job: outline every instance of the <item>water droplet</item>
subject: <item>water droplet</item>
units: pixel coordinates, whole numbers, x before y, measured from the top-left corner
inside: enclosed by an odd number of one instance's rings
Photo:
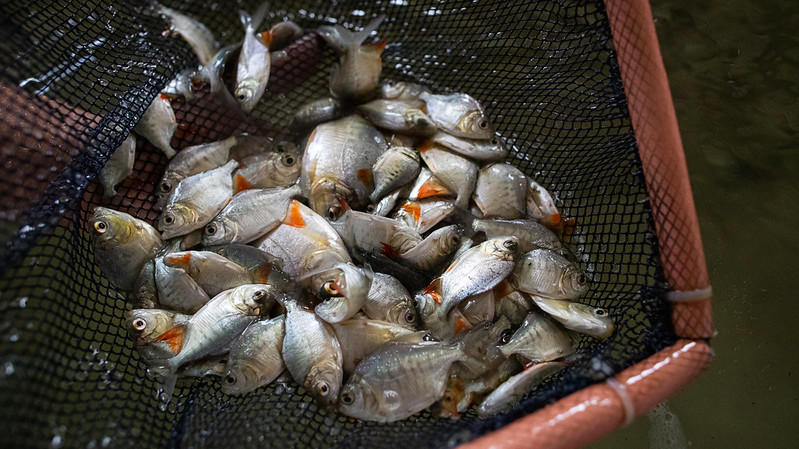
[[[59,448],[63,445],[62,438],[60,435],[56,435],[52,438],[50,446],[52,448]]]
[[[101,441],[101,446],[104,447],[108,447],[111,441],[111,438],[108,436],[104,436]]]
[[[357,9],[352,11],[352,15],[359,17],[365,16],[365,11]]]
[[[12,362],[6,362],[3,366],[3,372],[5,376],[10,376],[16,371]]]

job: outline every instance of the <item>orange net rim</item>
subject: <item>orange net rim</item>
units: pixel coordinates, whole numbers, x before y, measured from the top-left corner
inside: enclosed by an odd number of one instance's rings
[[[665,279],[669,287],[666,297],[671,303],[673,328],[680,340],[600,384],[592,385],[459,448],[464,449],[517,449],[543,447],[564,449],[581,447],[628,424],[683,388],[709,367],[714,355],[707,341],[714,333],[711,302],[712,293],[681,139],[664,65],[662,61],[651,9],[647,0],[605,0],[606,7],[632,124],[638,145],[657,235]]]

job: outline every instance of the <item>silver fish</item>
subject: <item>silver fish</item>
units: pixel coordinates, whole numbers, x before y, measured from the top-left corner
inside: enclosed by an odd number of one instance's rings
[[[271,40],[271,36],[268,32],[256,35],[255,31],[260,25],[268,11],[268,3],[264,2],[258,9],[252,17],[244,11],[239,11],[242,24],[245,28],[245,33],[236,73],[236,85],[234,91],[235,97],[245,112],[250,112],[261,98],[266,89],[270,73],[271,58],[269,51],[269,44]],[[267,38],[268,42],[263,40]]]
[[[290,128],[297,130],[305,130],[310,129],[322,123],[338,119],[344,116],[346,110],[339,101],[331,97],[327,97],[311,101],[299,107],[292,118]]]
[[[285,326],[285,334],[282,351],[284,363],[294,379],[324,404],[332,404],[336,402],[343,378],[342,362],[343,358],[341,347],[334,333],[329,326],[312,312],[302,309],[295,301],[289,300],[284,304],[286,309]]]
[[[527,208],[526,202],[527,182],[527,176],[514,166],[504,163],[494,163],[483,167],[479,172],[473,196],[474,201],[483,214],[484,218],[518,219],[525,217]]]
[[[434,176],[457,195],[455,202],[456,206],[466,208],[476,185],[478,173],[478,168],[475,163],[464,157],[452,152],[437,144],[427,141],[419,150],[423,160]]]
[[[181,35],[190,45],[194,51],[202,65],[206,65],[216,53],[219,46],[210,30],[203,24],[197,20],[182,13],[166,7],[159,5],[159,12],[167,17],[171,24],[172,29]]]
[[[468,297],[458,304],[457,309],[462,315],[464,319],[468,321],[471,325],[476,325],[481,323],[493,321],[495,313],[495,297],[492,289],[479,294]]]
[[[332,325],[342,349],[343,361],[342,365],[345,373],[352,373],[359,362],[382,345],[403,335],[409,334],[413,331],[396,324],[378,320],[353,318]]]
[[[236,143],[236,137],[231,137],[221,141],[191,146],[182,150],[170,160],[156,192],[159,207],[163,207],[179,183],[187,177],[217,168],[223,165],[229,160],[230,150]]]
[[[421,272],[429,272],[434,270],[445,261],[453,252],[457,250],[461,242],[460,228],[456,225],[449,225],[438,229],[434,231],[410,250],[400,253],[396,260]]]
[[[419,153],[411,147],[400,146],[390,148],[378,157],[373,169],[374,182],[375,188],[369,197],[371,202],[377,202],[385,195],[411,182],[418,176],[421,166]]]
[[[226,113],[231,113],[237,118],[243,118],[243,113],[238,104],[229,91],[221,78],[228,58],[233,51],[240,47],[241,42],[221,48],[206,65],[204,64],[198,75],[200,79],[208,83],[212,99],[224,108]]]
[[[588,287],[588,279],[584,272],[566,258],[552,251],[541,249],[536,249],[524,254],[520,259],[511,277],[511,282],[518,290],[531,294],[556,299],[575,299],[584,293]]]
[[[159,302],[162,306],[175,310],[190,314],[194,313],[198,310],[210,300],[209,296],[205,291],[184,269],[169,266],[164,263],[164,254],[160,253],[154,260],[155,268],[155,284],[157,289]],[[173,245],[169,252],[178,251]]]
[[[329,82],[330,91],[333,97],[346,101],[362,99],[369,94],[377,87],[382,69],[381,55],[385,47],[385,42],[373,45],[362,45],[363,41],[378,27],[385,17],[381,16],[372,20],[360,32],[354,33],[338,25],[328,25],[320,26],[316,32],[339,56],[339,61],[332,69]]]
[[[532,306],[526,295],[514,289],[508,281],[503,281],[492,290],[496,301],[495,310],[495,314],[496,318],[505,317],[516,327],[520,326],[531,310]]]
[[[178,72],[174,78],[162,89],[161,93],[173,99],[183,97],[187,102],[191,101],[195,98],[193,91],[192,78],[198,75],[196,71],[192,69],[188,69]]]
[[[432,142],[443,146],[448,149],[475,160],[485,161],[500,160],[505,159],[509,153],[502,141],[499,137],[492,137],[486,140],[476,139],[470,139],[454,136],[445,132],[438,132],[431,138]]]
[[[172,136],[177,128],[177,121],[169,99],[164,95],[157,95],[152,101],[140,119],[134,127],[134,131],[144,138],[157,148],[163,151],[167,158],[171,158],[176,155],[176,150],[172,148],[171,143]]]
[[[482,107],[474,98],[467,94],[457,93],[447,95],[427,93],[421,93],[420,98],[425,102],[428,115],[440,129],[455,136],[473,139],[490,139],[493,135],[493,130]]]
[[[518,239],[520,248],[520,252],[525,253],[537,249],[546,249],[561,253],[564,251],[561,241],[555,233],[535,220],[523,219],[514,220],[488,219],[476,219],[472,221],[472,227],[475,232],[484,232],[487,238],[493,238],[508,235],[515,235]]]
[[[437,130],[436,126],[432,121],[418,106],[412,103],[397,100],[377,99],[360,105],[355,110],[377,127],[386,130],[416,136],[432,136]]]
[[[553,197],[546,189],[531,178],[528,178],[528,187],[526,196],[527,212],[527,216],[537,220],[549,228],[555,230],[561,229],[562,223],[562,216],[556,206]]]
[[[135,282],[135,287],[134,296],[136,300],[135,306],[144,309],[150,309],[158,307],[158,294],[155,282],[155,262],[153,258],[144,263]]]
[[[318,125],[309,138],[303,155],[300,185],[313,210],[320,215],[327,216],[330,209],[339,207],[339,199],[345,200],[350,206],[355,208],[365,205],[374,188],[374,182],[372,170],[379,156],[386,151],[387,145],[381,133],[359,116],[349,116],[342,119]]]
[[[458,417],[469,409],[474,403],[479,402],[485,394],[492,391],[512,376],[521,371],[522,367],[515,358],[508,358],[495,369],[486,373],[478,378],[465,380],[460,378],[456,373],[451,374],[447,388],[439,404],[441,408],[440,417]]]
[[[238,164],[236,161],[231,161],[221,167],[188,177],[180,182],[165,206],[161,215],[158,228],[162,231],[164,238],[170,238],[182,235],[203,227],[215,217],[231,199],[233,193],[232,188],[231,174]]]
[[[375,272],[366,300],[362,308],[364,313],[371,319],[384,321],[401,326],[407,329],[416,331],[419,326],[420,321],[411,296],[401,282],[391,275]]]
[[[367,205],[366,211],[379,216],[387,216],[390,214],[400,197],[407,196],[404,192],[409,192],[408,185],[404,186],[404,187],[397,189],[381,198],[377,203]]]
[[[154,257],[164,244],[160,234],[151,226],[145,222],[125,213],[102,207],[96,207],[90,223],[90,231],[94,247],[95,260],[103,273],[117,288],[128,291],[133,291],[136,286],[135,282],[146,262]]]
[[[109,197],[114,197],[117,193],[114,187],[132,174],[135,160],[136,141],[135,137],[132,133],[124,140],[107,161],[100,173],[100,177],[104,190],[104,196]]]
[[[282,260],[253,246],[233,243],[223,245],[204,247],[205,250],[214,252],[245,268],[255,278],[264,279],[264,273],[266,273],[266,283],[274,286],[282,291],[287,292],[295,290],[295,282],[282,270],[283,264]]]
[[[565,328],[592,336],[596,338],[605,339],[609,337],[614,331],[614,323],[607,310],[602,308],[590,306],[585,304],[565,300],[549,299],[534,295],[531,295],[532,301],[543,311],[562,324]]]
[[[193,278],[202,289],[210,295],[214,296],[224,291],[246,284],[265,284],[270,270],[271,266],[264,267],[262,271],[249,272],[243,267],[213,252],[207,251],[184,251],[166,254],[163,259],[166,266],[176,268],[181,268]]]
[[[301,156],[295,153],[288,152],[284,153],[268,153],[250,156],[241,160],[240,167],[233,173],[233,190],[237,193],[247,189],[258,189],[288,186],[295,183],[299,177],[301,166]]]
[[[230,243],[248,243],[264,235],[279,225],[285,217],[289,205],[293,197],[298,196],[301,192],[299,186],[295,185],[290,187],[269,189],[255,189],[247,190],[237,193],[215,218],[205,226],[201,244],[208,246]]]
[[[242,134],[237,136],[237,142],[235,146],[231,148],[230,158],[242,162],[247,158],[252,156],[272,154],[274,153],[299,155],[300,151],[295,143],[284,140],[276,140],[270,137],[255,135]]]
[[[417,103],[421,105],[424,102],[420,99],[420,95],[424,92],[430,93],[429,91],[425,86],[410,82],[389,80],[385,80],[378,86],[378,97],[384,99],[404,101]]]
[[[399,207],[394,216],[395,219],[403,222],[414,229],[422,235],[455,213],[456,208],[453,201],[444,198],[432,197],[423,199],[414,201],[407,201]]]
[[[269,320],[259,321],[252,324],[233,342],[228,356],[227,369],[222,381],[222,391],[227,394],[244,394],[270,383],[278,377],[285,369],[282,354],[283,341],[285,332],[285,316],[281,315]]]
[[[330,225],[337,231],[348,248],[356,248],[364,251],[381,253],[392,259],[413,248],[422,241],[421,236],[411,228],[394,219],[358,211],[347,209]]]
[[[269,31],[270,39],[269,47],[271,51],[279,50],[287,46],[302,35],[303,31],[301,27],[294,22],[289,20],[285,20],[277,23],[271,27]]]
[[[349,319],[358,312],[366,301],[374,273],[368,265],[363,268],[359,268],[351,263],[338,263],[324,273],[320,273],[315,282],[322,285],[316,289],[319,297],[324,298],[322,302],[317,305],[314,310],[319,317],[329,323],[337,323]]]
[[[391,422],[406,418],[425,409],[440,399],[446,388],[449,370],[453,363],[467,359],[463,349],[463,343],[452,345],[435,342],[425,342],[414,344],[389,344],[383,346],[360,362],[342,389],[339,402],[339,409],[343,414],[366,421]]]
[[[196,377],[200,378],[213,376],[214,377],[221,377],[227,372],[227,355],[219,355],[201,359],[197,361],[188,363],[179,368],[177,373],[179,377]]]
[[[531,362],[536,363],[552,361],[574,353],[574,344],[561,325],[552,320],[542,313],[534,311],[530,311],[521,326],[517,329],[506,343],[500,346],[500,350],[504,355],[509,356],[516,354]]]
[[[485,418],[508,410],[522,399],[527,394],[548,377],[563,369],[566,365],[561,362],[546,362],[533,365],[526,368],[521,372],[511,377],[500,385],[483,400],[477,410],[478,416]]]
[[[134,347],[148,365],[157,365],[177,354],[181,348],[171,344],[167,341],[161,341],[160,337],[175,326],[184,325],[188,322],[191,316],[168,310],[156,309],[133,309],[125,314],[129,332],[134,340]]]

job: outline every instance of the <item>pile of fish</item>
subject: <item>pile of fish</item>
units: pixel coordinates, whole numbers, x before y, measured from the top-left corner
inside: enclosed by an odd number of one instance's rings
[[[242,394],[290,376],[320,402],[356,419],[387,422],[403,419],[430,407],[443,416],[457,416],[475,405],[481,417],[509,409],[539,383],[573,361],[580,333],[604,340],[615,327],[606,310],[577,302],[589,281],[560,237],[564,222],[547,190],[505,160],[508,153],[480,104],[467,93],[434,93],[418,84],[380,80],[383,43],[363,44],[383,20],[378,17],[357,33],[334,24],[313,30],[339,55],[329,79],[330,96],[299,106],[291,126],[297,142],[277,142],[257,136],[237,136],[176,151],[169,144],[176,126],[167,91],[155,100],[134,130],[171,158],[156,193],[161,214],[156,228],[125,213],[97,206],[90,222],[96,260],[105,276],[136,305],[127,317],[136,350],[163,387],[160,398],[168,402],[178,377],[215,376],[226,394]],[[244,28],[232,99],[240,110],[249,114],[268,87],[270,53],[276,42],[291,43],[288,30],[300,35],[299,27],[283,22],[268,31],[257,33],[266,10],[262,7],[253,18],[242,12]],[[219,49],[206,27],[181,13],[162,7],[177,32],[190,42],[204,66],[198,71],[221,99],[231,94],[218,75],[232,48]],[[135,143],[131,138],[113,155],[101,177],[108,193],[131,171]],[[190,101],[191,85],[177,80],[170,86]]]

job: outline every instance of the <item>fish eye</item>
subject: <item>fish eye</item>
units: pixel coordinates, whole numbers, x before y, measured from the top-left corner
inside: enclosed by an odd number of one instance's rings
[[[246,99],[246,95],[244,93],[240,93],[238,96],[239,101],[240,100],[244,100]]]
[[[107,228],[108,228],[107,224],[103,221],[98,221],[94,223],[94,227],[97,232],[101,234],[105,232],[106,232]]]
[[[366,206],[366,211],[369,213],[373,213],[375,209],[375,205],[374,204],[370,204]]]
[[[487,121],[483,119],[478,122],[478,126],[482,129],[486,129],[488,127],[488,123]]]
[[[211,236],[215,234],[217,232],[217,228],[216,224],[212,223],[210,223],[204,228],[205,235]]]
[[[507,344],[511,339],[513,335],[513,333],[511,329],[507,329],[501,333],[500,338],[500,344]]]
[[[597,309],[596,309],[594,313],[596,315],[601,317],[607,315],[608,312],[605,309],[599,308]]]
[[[168,212],[169,213],[164,214],[163,219],[164,223],[168,225],[174,223],[175,219],[172,213]]]
[[[412,323],[416,321],[416,317],[415,314],[408,312],[405,317],[405,321],[409,323]]]
[[[296,160],[294,156],[290,154],[284,154],[281,159],[282,163],[287,166],[291,166],[295,164]]]
[[[503,246],[508,249],[515,249],[518,247],[518,243],[514,240],[510,239],[503,242]]]
[[[344,404],[348,405],[353,403],[354,399],[349,393],[345,393],[341,395],[341,400]]]
[[[328,209],[328,217],[331,221],[335,221],[338,218],[341,211],[341,207],[337,206],[333,206]]]
[[[265,291],[263,290],[258,290],[253,293],[252,297],[257,300],[265,295]]]
[[[159,186],[160,189],[162,193],[167,193],[171,191],[172,190],[172,186],[170,182],[168,181],[163,181]]]
[[[497,145],[499,142],[497,138],[495,137],[491,139],[490,143],[494,145]]]
[[[139,319],[135,319],[132,323],[132,326],[135,330],[140,331],[144,330],[146,327],[146,321],[141,318],[137,318]]]
[[[231,374],[229,374],[225,377],[225,381],[228,385],[232,385],[235,384],[237,380],[235,375]]]
[[[323,288],[324,292],[331,296],[338,296],[340,293],[338,289],[333,281],[329,281],[324,284]]]
[[[576,280],[579,285],[583,285],[587,283],[587,278],[584,274],[580,274],[577,278]]]
[[[320,394],[325,395],[330,391],[330,388],[327,382],[323,381],[322,381],[317,384],[317,390],[318,390]]]

